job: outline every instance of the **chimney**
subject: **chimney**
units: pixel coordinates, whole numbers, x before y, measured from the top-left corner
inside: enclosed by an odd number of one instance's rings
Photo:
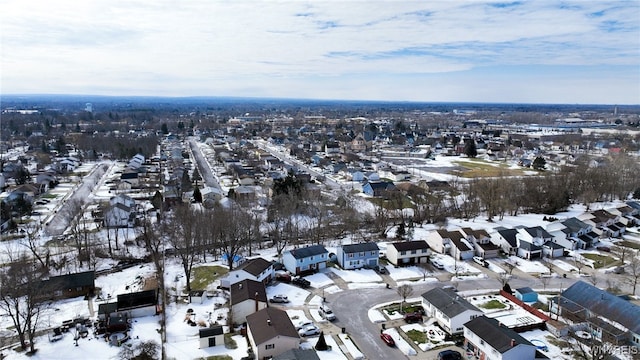
[[[516,341],[515,339],[511,339],[511,347],[515,347],[516,345]]]
[[[239,289],[242,289],[242,283],[239,283]]]
[[[267,322],[268,326],[271,326],[271,320],[269,319],[267,319]]]
[[[256,292],[255,295],[255,310],[256,312],[259,311],[259,307],[258,292]]]

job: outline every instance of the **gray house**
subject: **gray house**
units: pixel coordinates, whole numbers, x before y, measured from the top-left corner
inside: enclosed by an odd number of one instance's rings
[[[340,266],[344,269],[355,269],[365,267],[374,267],[378,265],[379,253],[379,248],[377,244],[373,242],[368,242],[364,243],[343,245],[337,248],[337,259]]]

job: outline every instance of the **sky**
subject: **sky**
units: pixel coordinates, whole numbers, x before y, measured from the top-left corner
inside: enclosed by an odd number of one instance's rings
[[[314,1],[122,0],[0,0],[0,94],[59,94],[169,96],[225,96],[357,100],[602,104],[640,104],[640,1],[523,1],[509,2],[457,0],[425,1],[327,0]]]

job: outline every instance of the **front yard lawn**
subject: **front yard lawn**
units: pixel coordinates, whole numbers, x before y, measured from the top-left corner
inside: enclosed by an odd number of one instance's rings
[[[206,290],[208,286],[220,277],[228,273],[228,269],[224,267],[218,266],[201,266],[193,268],[192,273],[192,279],[190,285],[191,289],[198,290]]]
[[[427,341],[427,335],[423,332],[418,330],[412,329],[414,330],[411,330],[406,333],[409,338],[416,343],[421,344],[426,343]]]
[[[585,253],[581,254],[584,258],[589,259],[594,261],[594,268],[599,269],[597,268],[608,267],[613,266],[618,264],[620,262],[612,258],[613,257],[597,254],[591,253]]]
[[[615,244],[618,245],[623,246],[635,249],[640,249],[640,243],[635,242],[627,240],[624,240],[617,243]]]

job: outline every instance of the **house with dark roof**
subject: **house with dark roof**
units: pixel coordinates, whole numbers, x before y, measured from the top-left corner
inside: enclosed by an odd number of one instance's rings
[[[560,220],[552,222],[546,226],[546,229],[553,237],[552,241],[569,250],[575,250],[579,248],[585,249],[587,245],[580,237],[587,236],[592,230],[592,225],[586,223],[575,217],[571,217],[564,220]],[[593,233],[593,237],[597,238],[597,234]]]
[[[426,240],[430,247],[436,251],[442,253],[449,254],[457,259],[462,260],[471,259],[474,255],[474,249],[472,244],[467,241],[463,232],[459,230],[447,231],[449,230],[436,230],[429,233]]]
[[[314,349],[302,349],[298,348],[296,349],[292,349],[287,351],[283,353],[272,357],[272,360],[320,360],[320,359],[317,353]]]
[[[410,241],[396,242],[388,244],[386,254],[388,261],[395,266],[406,266],[427,263],[431,252],[430,248],[426,241],[422,240],[416,240],[414,241]]]
[[[268,261],[261,257],[260,257],[247,260],[238,268],[228,273],[225,277],[221,278],[220,283],[220,287],[227,289],[232,285],[245,279],[249,279],[267,284],[274,278],[274,267],[272,262]]]
[[[267,307],[268,303],[265,286],[264,283],[248,279],[246,279],[234,284],[230,286],[230,304],[231,306],[230,313],[233,323],[237,324],[241,324],[245,322],[248,315],[249,315]]]
[[[473,244],[475,251],[475,255],[479,256],[485,259],[498,257],[499,253],[500,247],[491,241],[491,237],[486,230],[482,229],[461,228],[460,231],[465,237],[468,243]]]
[[[69,298],[81,296],[93,296],[95,289],[95,271],[88,271],[84,272],[57,276],[53,276],[46,280],[44,286],[52,292],[55,298]]]
[[[337,248],[336,253],[338,264],[344,269],[356,269],[366,267],[372,268],[378,265],[379,253],[380,250],[378,246],[375,242],[364,242],[366,243],[351,244],[343,245]]]
[[[497,320],[489,318],[485,316],[479,316],[469,321],[464,324],[464,335],[465,339],[464,346],[467,352],[473,354],[473,358],[480,359],[513,360],[536,360],[536,347],[531,343],[513,330],[501,325]]]
[[[300,338],[294,326],[286,312],[273,307],[269,307],[247,316],[247,338],[256,359],[265,359],[279,355],[293,349],[297,349],[300,344]]]
[[[640,350],[640,307],[627,300],[603,290],[583,281],[578,281],[564,291],[558,296],[550,299],[549,307],[551,314],[562,316],[567,321],[574,324],[586,324],[593,339],[618,345],[631,344]]]
[[[117,297],[117,310],[119,314],[123,312],[127,314],[128,318],[132,318],[150,316],[157,314],[158,298],[158,291],[155,289],[138,292],[119,294]]]
[[[494,242],[501,248],[504,253],[510,255],[514,255],[517,253],[518,245],[517,241],[516,236],[518,232],[516,229],[506,229],[502,228],[497,230],[493,235]]]
[[[328,252],[324,246],[320,245],[313,245],[288,251],[283,254],[283,264],[287,270],[293,274],[297,275],[308,272],[314,272],[319,270],[325,268],[328,260]]]
[[[375,197],[387,198],[392,193],[398,191],[398,190],[394,183],[389,181],[365,181],[362,186],[362,193]]]
[[[199,330],[199,348],[204,348],[216,346],[220,345],[224,345],[224,331],[222,325],[217,325],[212,327],[207,328],[203,328]]]
[[[450,335],[463,333],[463,325],[470,320],[483,315],[482,311],[460,296],[453,289],[447,288],[440,288],[436,287],[422,294],[422,305],[427,316],[434,318],[439,325]]]

